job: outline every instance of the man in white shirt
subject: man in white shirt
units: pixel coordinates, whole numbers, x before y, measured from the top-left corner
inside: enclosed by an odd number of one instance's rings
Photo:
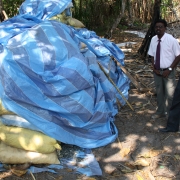
[[[175,77],[175,68],[179,62],[180,60],[180,47],[178,41],[171,35],[166,33],[167,22],[163,19],[160,19],[156,21],[155,25],[155,29],[156,35],[152,38],[149,49],[148,54],[151,56],[153,73],[154,73],[154,78],[157,96],[157,108],[156,113],[151,117],[154,119],[165,117],[165,112],[169,113],[170,108],[172,104],[172,102],[174,91],[176,86]],[[158,48],[158,45],[160,50],[160,55],[158,51],[157,53]],[[158,64],[158,59],[160,60],[159,65]]]

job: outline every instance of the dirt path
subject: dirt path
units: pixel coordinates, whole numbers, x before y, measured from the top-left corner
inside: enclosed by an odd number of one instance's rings
[[[180,179],[180,133],[167,133],[163,134],[158,132],[158,128],[164,126],[166,122],[165,118],[159,119],[155,121],[151,119],[151,115],[155,112],[155,106],[149,103],[150,98],[143,94],[136,93],[132,88],[130,91],[129,103],[134,104],[133,106],[135,110],[134,112],[127,106],[121,109],[119,113],[116,118],[115,124],[119,130],[119,138],[113,143],[105,147],[100,148],[94,151],[95,154],[103,171],[103,175],[102,179],[121,180],[137,180],[141,178],[145,180],[165,180]],[[154,102],[154,97],[150,100]],[[145,107],[142,105],[146,105]]]
[[[163,118],[155,120],[151,119],[152,114],[156,112],[156,98],[155,91],[139,93],[133,84],[131,83],[128,100],[134,109],[134,112],[127,105],[120,109],[119,113],[116,117],[115,123],[119,131],[118,139],[113,143],[105,147],[94,150],[96,156],[103,171],[103,177],[100,179],[123,180],[180,180],[180,132],[176,133],[159,133],[157,128],[166,126],[166,118]],[[123,38],[122,36],[123,41],[139,42],[135,45],[133,45],[131,53],[126,53],[125,63],[128,70],[135,79],[144,85],[144,87],[154,90],[154,85],[150,64],[144,62],[137,57],[137,50],[141,43],[142,39],[127,33]]]

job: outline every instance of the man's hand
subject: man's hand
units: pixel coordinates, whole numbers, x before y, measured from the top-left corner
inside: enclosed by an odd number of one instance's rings
[[[163,72],[162,76],[165,78],[167,78],[169,75],[171,71],[167,69],[168,70],[163,71]]]
[[[152,69],[155,74],[157,75],[161,75],[159,70],[158,70],[153,67]]]

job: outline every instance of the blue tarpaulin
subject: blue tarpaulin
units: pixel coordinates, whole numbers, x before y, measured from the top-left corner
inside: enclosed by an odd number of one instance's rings
[[[44,133],[55,139],[68,144],[73,144],[85,148],[94,148],[106,145],[112,142],[116,139],[118,132],[114,123],[114,117],[117,113],[116,98],[118,98],[122,104],[126,104],[118,94],[116,90],[106,77],[99,67],[97,62],[100,62],[123,93],[126,98],[128,98],[129,80],[110,58],[113,56],[123,65],[124,54],[118,47],[107,39],[99,38],[96,33],[85,28],[81,29],[77,29],[62,23],[48,19],[57,14],[62,13],[71,2],[70,0],[27,0],[21,5],[18,15],[5,21],[0,24],[0,41],[1,45],[0,50],[0,80],[1,84],[0,91],[1,100],[4,107],[25,119]],[[88,46],[82,51],[80,47],[82,41]]]

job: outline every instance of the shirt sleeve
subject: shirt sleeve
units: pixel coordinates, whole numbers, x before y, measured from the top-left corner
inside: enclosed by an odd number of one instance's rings
[[[174,38],[173,49],[174,53],[176,57],[180,55],[180,46],[177,40],[175,39]]]
[[[155,56],[153,54],[152,43],[152,39],[149,47],[148,54],[148,55],[153,56]]]

